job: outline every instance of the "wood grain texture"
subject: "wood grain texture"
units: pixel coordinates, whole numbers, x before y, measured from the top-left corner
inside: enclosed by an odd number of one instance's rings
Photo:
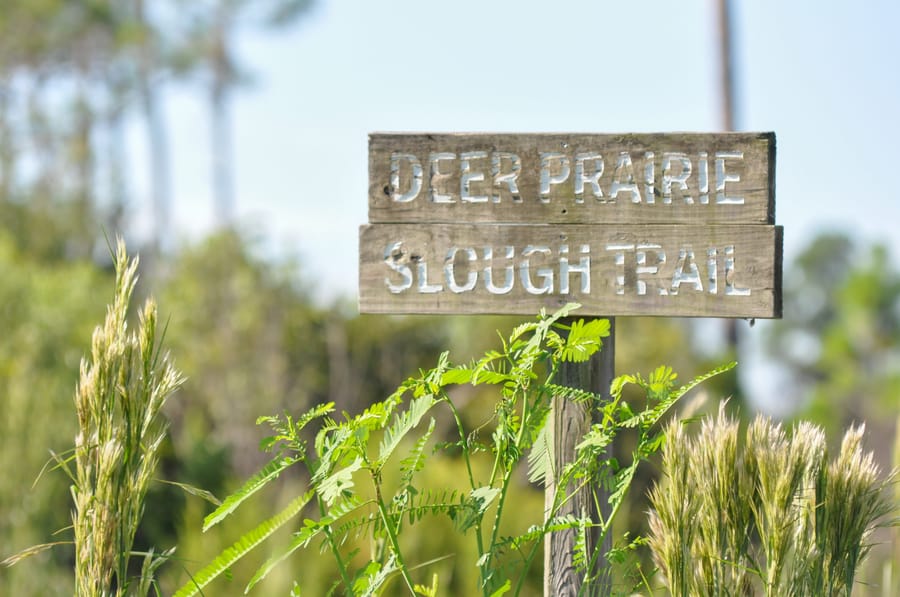
[[[548,134],[437,134],[374,133],[369,136],[369,222],[418,222],[599,223],[774,224],[775,134],[769,133]],[[422,189],[413,200],[397,201],[411,185],[412,160],[397,159],[396,180],[392,180],[391,157],[394,153],[415,157],[421,167]],[[724,196],[743,198],[743,205],[717,203],[716,184],[717,179],[716,156],[737,153],[743,157],[722,157]],[[559,183],[548,183],[549,194],[541,194],[541,172],[543,163],[549,175],[563,179],[564,166],[558,158],[542,162],[542,155],[552,153],[565,156],[569,174]],[[600,156],[602,173],[596,182],[603,197],[596,197],[593,186],[578,182],[599,170],[596,160],[583,158],[579,177],[578,156]],[[515,154],[520,161],[515,194],[501,176],[513,172],[507,154]],[[683,166],[677,154],[689,160],[691,172],[685,180],[687,191],[677,181]],[[621,188],[613,199],[614,182],[625,183],[630,175],[640,196]],[[482,197],[483,201],[463,200],[462,178],[466,172],[469,198]],[[434,202],[429,187],[433,185],[445,202]],[[433,168],[430,156],[445,154]],[[627,154],[631,163],[619,163],[622,155]],[[494,156],[499,179],[492,174]],[[700,190],[704,179],[708,188],[706,194]],[[469,153],[470,159],[463,165],[463,155]],[[667,204],[665,187],[671,188]],[[583,191],[579,198],[576,187]]]
[[[573,595],[606,596],[611,594],[610,568],[603,555],[612,548],[612,533],[608,533],[598,548],[599,532],[595,527],[588,534],[589,554],[599,548],[602,552],[591,575],[599,579],[588,587],[583,586],[583,574],[574,567],[572,559],[577,538],[574,530],[556,532],[546,535],[544,545],[544,595]],[[576,447],[588,432],[592,424],[599,422],[599,406],[558,397],[554,398],[551,414],[553,422],[554,470],[559,471],[573,461]],[[610,318],[610,335],[604,339],[601,351],[593,355],[589,361],[581,363],[565,362],[560,364],[557,381],[561,385],[597,394],[607,403],[610,399],[610,387],[615,375],[615,318]],[[600,513],[605,520],[610,516],[609,491],[599,484],[593,483],[583,487],[557,511],[556,516],[571,515],[577,517],[588,515],[593,520],[600,519],[591,493],[596,491],[597,501],[604,510]],[[552,506],[556,489],[556,480],[550,475],[545,492],[545,504],[548,511]],[[562,323],[569,325],[577,318],[565,318]],[[575,491],[570,487],[566,491]]]
[[[781,317],[782,230],[779,226],[559,225],[450,224],[424,226],[417,224],[373,224],[360,227],[360,311],[364,313],[501,314],[533,314],[544,308],[552,311],[572,301],[584,305],[578,315],[773,318]],[[533,293],[547,287],[546,294]],[[716,278],[715,293],[710,278]],[[525,287],[528,279],[532,292]]]

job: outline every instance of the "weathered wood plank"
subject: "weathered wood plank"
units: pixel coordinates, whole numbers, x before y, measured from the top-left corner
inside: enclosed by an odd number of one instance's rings
[[[553,310],[573,300],[584,305],[578,315],[773,318],[781,317],[781,227],[753,225],[709,226],[667,225],[552,225],[448,224],[426,226],[415,224],[373,224],[360,227],[360,311],[372,313],[505,313],[534,314],[542,308]]]
[[[369,221],[373,223],[412,222],[599,223],[774,224],[775,134],[767,133],[552,134],[426,134],[376,133],[369,137]]]

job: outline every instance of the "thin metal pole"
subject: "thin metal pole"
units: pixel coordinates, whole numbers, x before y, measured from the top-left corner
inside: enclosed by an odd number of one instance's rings
[[[597,546],[599,535],[595,532],[589,539],[589,554],[596,548],[602,552],[596,560],[598,566],[590,575],[601,580],[589,586],[582,586],[583,575],[578,572],[573,563],[576,534],[574,530],[550,533],[545,539],[544,576],[544,595],[548,597],[584,595],[606,596],[611,594],[611,575],[603,555],[612,547],[612,536],[608,533],[602,545]],[[595,406],[555,397],[552,411],[554,436],[554,471],[558,471],[574,460],[575,448],[587,432],[597,416],[599,410]],[[610,334],[604,341],[602,350],[585,363],[562,363],[558,375],[559,384],[601,395],[605,401],[610,399],[609,392],[615,369],[615,318],[608,318],[610,322]],[[598,520],[593,494],[597,493],[597,501],[605,511],[600,513],[604,518],[609,517],[608,492],[600,486],[583,488],[557,512],[556,516],[572,515],[578,517],[588,514],[594,521]],[[548,511],[552,507],[556,488],[556,478],[548,478],[545,494],[545,507]],[[562,322],[569,325],[574,319],[568,318]]]
[[[735,73],[733,54],[731,0],[717,0],[717,19],[719,43],[719,75],[721,95],[721,108],[722,126],[724,131],[735,131],[735,95],[734,91]],[[726,345],[732,353],[736,353],[739,345],[739,331],[736,319],[725,319],[725,333]]]
[[[722,114],[722,126],[725,131],[731,131],[735,130],[734,71],[733,55],[730,0],[718,0],[718,27],[719,39],[721,104]]]

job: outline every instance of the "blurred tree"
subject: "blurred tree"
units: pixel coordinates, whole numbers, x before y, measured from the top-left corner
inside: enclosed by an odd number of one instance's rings
[[[165,313],[170,313],[168,342],[180,368],[188,378],[179,399],[171,401],[172,434],[177,453],[188,456],[194,452],[194,442],[202,441],[208,446],[227,446],[238,472],[245,474],[259,464],[258,437],[254,424],[257,415],[280,412],[286,408],[296,412],[327,397],[327,361],[324,341],[325,314],[311,305],[291,264],[281,269],[253,255],[248,243],[235,232],[225,232],[184,251],[174,259],[158,296]]]
[[[308,292],[308,286],[295,262],[271,263],[254,254],[253,243],[235,231],[224,231],[181,253],[173,261],[159,293],[160,305],[170,315],[168,343],[188,381],[181,391],[181,399],[170,401],[169,413],[173,421],[173,438],[178,454],[191,455],[199,438],[209,446],[227,446],[239,475],[248,476],[261,462],[257,447],[262,432],[254,427],[257,415],[300,412],[317,403],[334,400],[340,409],[356,412],[390,393],[405,376],[433,363],[448,341],[447,327],[435,318],[397,318],[358,316],[347,308],[316,306]]]
[[[76,219],[93,223],[97,213],[97,143],[102,127],[109,67],[116,55],[117,17],[109,1],[81,0],[73,2],[12,0],[5,3],[0,25],[0,78],[3,84],[0,134],[4,146],[2,159],[3,201],[29,201],[40,211],[52,211],[66,201]],[[96,227],[91,238],[76,236],[68,237],[66,250],[70,256],[90,256],[100,227]]]
[[[785,276],[784,319],[775,323],[768,341],[768,350],[775,360],[788,368],[796,387],[795,395],[802,398],[806,414],[833,431],[838,431],[855,421],[869,420],[871,424],[885,420],[884,414],[896,414],[900,392],[900,276],[883,245],[859,246],[843,234],[826,234],[815,239],[798,257]]]
[[[129,36],[136,54],[132,59],[135,69],[135,80],[147,138],[150,179],[150,195],[154,216],[154,239],[157,249],[166,250],[169,244],[171,186],[168,139],[161,97],[162,81],[170,65],[166,57],[170,42],[164,34],[165,28],[153,22],[148,14],[145,0],[131,0],[133,24],[133,35]]]
[[[180,62],[183,73],[201,73],[207,89],[211,119],[212,184],[215,214],[220,226],[231,226],[235,204],[234,195],[231,122],[229,113],[231,97],[234,89],[247,78],[236,52],[236,37],[243,26],[274,28],[287,26],[309,10],[314,0],[180,0],[183,4],[183,13],[189,22]]]
[[[3,552],[0,559],[28,546],[66,538],[53,535],[71,524],[69,482],[62,472],[47,473],[35,484],[43,465],[50,460],[51,450],[63,456],[72,443],[76,429],[73,396],[81,356],[89,346],[92,327],[103,317],[105,292],[97,291],[102,286],[112,287],[112,278],[88,262],[49,261],[23,253],[8,234],[0,231],[0,345],[0,399],[3,407],[0,418],[0,522]],[[71,569],[72,549],[58,549],[27,560],[12,568],[0,568],[0,595],[71,595],[73,590]]]

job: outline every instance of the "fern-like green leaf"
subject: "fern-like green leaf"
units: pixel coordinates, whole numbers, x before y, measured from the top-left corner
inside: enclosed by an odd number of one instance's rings
[[[592,404],[602,401],[602,397],[598,394],[593,393],[582,389],[574,388],[557,384],[549,383],[543,386],[551,395],[555,397],[559,396],[565,399],[580,403],[585,402]]]
[[[367,568],[364,576],[357,580],[354,586],[354,593],[360,595],[360,597],[369,597],[378,594],[378,591],[390,575],[399,569],[395,556],[393,552],[382,567],[376,562],[371,562]]]
[[[301,530],[295,534],[289,545],[278,553],[270,557],[254,574],[245,589],[245,593],[249,592],[254,586],[260,582],[280,563],[299,549],[307,547],[312,539],[335,522],[346,515],[355,511],[369,503],[369,502],[360,503],[355,498],[341,503],[329,511],[326,517],[318,521],[307,520]],[[358,524],[366,524],[369,520],[364,518],[354,522]],[[340,537],[342,533],[334,533]]]
[[[538,327],[538,323],[533,321],[529,321],[521,324],[515,327],[511,333],[509,337],[509,341],[512,342],[521,338],[524,334],[535,331]]]
[[[343,461],[343,455],[353,449],[354,430],[347,423],[337,424],[332,422],[320,431],[317,436],[315,448],[319,458],[319,463],[315,466],[311,480],[314,485],[322,482],[339,463]]]
[[[468,495],[462,498],[459,510],[451,510],[449,514],[456,527],[460,532],[464,533],[474,526],[479,521],[482,519],[486,511],[502,491],[499,487],[484,486],[471,490]]]
[[[233,512],[247,499],[280,475],[281,472],[298,461],[294,457],[278,456],[272,460],[259,471],[248,479],[241,488],[227,497],[220,507],[206,517],[202,528],[204,532],[221,521]]]
[[[615,431],[604,425],[594,424],[585,435],[580,443],[576,445],[576,452],[580,453],[586,450],[590,450],[593,454],[597,454],[611,444],[615,435]]]
[[[435,429],[435,420],[431,417],[428,429],[415,443],[407,456],[401,460],[400,465],[401,478],[400,483],[402,488],[409,486],[415,473],[421,470],[425,462],[424,450]]]
[[[329,507],[341,496],[352,489],[354,484],[352,476],[355,472],[362,468],[363,462],[361,458],[357,458],[348,466],[340,469],[325,479],[315,488]]]
[[[506,579],[505,583],[500,587],[491,593],[490,597],[501,597],[507,593],[511,590],[511,579]]]
[[[495,385],[499,385],[511,380],[512,378],[509,374],[501,371],[496,371],[486,368],[477,369],[473,372],[472,383],[474,385],[484,384]]]
[[[607,500],[610,504],[614,505],[622,501],[630,488],[631,484],[633,478],[640,460],[636,457],[629,466],[617,472],[614,478],[614,489]]]
[[[546,416],[544,421],[528,455],[528,480],[533,483],[544,483],[549,473],[553,477],[553,465],[554,461],[553,448],[553,422],[552,417]]]
[[[713,377],[714,377],[730,370],[737,366],[737,362],[733,361],[713,369],[705,374],[699,375],[683,386],[674,393],[679,397],[683,395],[698,385]]]
[[[253,549],[300,512],[313,495],[309,492],[296,498],[284,509],[273,517],[268,519],[244,535],[221,553],[175,593],[174,597],[191,597],[201,592],[203,588],[227,570],[236,562]]]
[[[587,360],[602,347],[602,338],[610,336],[610,322],[605,319],[592,319],[587,322],[579,319],[570,326],[568,335],[562,349],[557,351],[558,358],[565,362],[583,362]]]
[[[343,542],[343,538],[351,531],[368,527],[375,519],[375,515],[368,511],[368,507],[374,503],[372,499],[360,501],[357,497],[353,496],[336,504],[315,524],[321,527],[327,526],[331,529],[332,535],[339,542]],[[360,510],[366,510],[362,514],[344,521],[338,526],[334,525]],[[302,528],[300,533],[305,532]],[[310,524],[311,520],[305,523]]]
[[[667,394],[673,386],[677,378],[677,375],[670,366],[662,365],[655,370],[651,374],[648,381],[648,389],[654,397]]]
[[[644,428],[648,428],[658,423],[670,408],[683,396],[693,388],[711,378],[733,369],[738,364],[735,362],[731,362],[714,369],[706,373],[696,377],[686,384],[674,391],[669,392],[665,399],[663,400],[647,413],[647,420]]]
[[[414,585],[414,592],[421,597],[437,597],[438,585],[438,576],[436,573],[432,575],[432,584],[429,586],[418,584]]]
[[[532,525],[523,533],[519,535],[511,537],[505,537],[498,541],[495,552],[507,546],[515,550],[542,537],[546,534],[576,528],[581,524],[581,520],[568,513],[567,515],[554,517],[548,520],[542,525]]]
[[[222,501],[217,498],[211,492],[193,486],[188,484],[161,479],[156,479],[156,481],[162,483],[178,487],[188,494],[201,498],[217,506],[222,506]]]
[[[458,385],[470,383],[473,376],[473,371],[471,368],[463,367],[458,367],[444,372],[441,378],[441,386],[456,384]]]
[[[410,524],[414,524],[428,514],[434,515],[445,514],[453,521],[458,515],[459,511],[465,508],[464,501],[460,501],[460,495],[457,490],[424,490],[411,497],[411,503],[405,508]]]
[[[575,302],[571,302],[562,307],[552,314],[548,316],[542,309],[540,316],[540,324],[547,327],[544,328],[549,330],[549,326],[560,319],[567,317],[574,311],[580,308],[581,304]]]
[[[377,462],[383,464],[388,460],[401,441],[411,429],[418,425],[421,419],[435,403],[434,395],[427,394],[410,401],[408,410],[397,414],[393,423],[385,432],[379,451]]]
[[[576,569],[583,572],[587,569],[587,566],[590,561],[590,555],[588,547],[588,531],[591,527],[589,519],[581,519],[578,526],[575,534],[576,538],[572,558],[572,562]]]

